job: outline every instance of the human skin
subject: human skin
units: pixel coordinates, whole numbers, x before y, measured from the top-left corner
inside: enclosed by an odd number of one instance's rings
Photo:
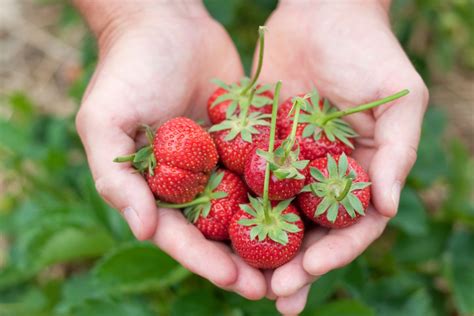
[[[98,65],[84,96],[76,120],[77,129],[85,148],[88,160],[98,192],[112,207],[120,210],[134,234],[140,240],[149,239],[188,269],[225,289],[234,291],[249,299],[259,299],[266,294],[266,284],[262,272],[249,266],[222,243],[206,240],[196,227],[190,224],[179,211],[156,207],[154,197],[142,176],[134,172],[130,165],[113,163],[113,159],[118,156],[135,152],[137,144],[143,143],[144,139],[139,126],[146,124],[156,128],[170,118],[183,115],[196,119],[206,119],[206,100],[215,88],[210,82],[211,78],[218,77],[227,82],[235,82],[244,75],[238,53],[224,29],[210,17],[200,2],[154,1],[139,1],[77,0],[75,4],[83,14],[97,38],[99,53]]]
[[[269,283],[269,295],[277,299],[276,304],[279,311],[285,314],[297,314],[304,308],[310,284],[320,276],[334,269],[345,266],[357,257],[376,239],[381,235],[388,221],[397,211],[401,189],[407,176],[415,161],[423,117],[428,101],[428,90],[391,31],[388,14],[389,2],[365,1],[282,1],[267,22],[265,66],[260,77],[264,83],[283,79],[282,99],[310,91],[315,86],[324,97],[342,109],[361,104],[386,96],[407,88],[411,91],[406,97],[364,113],[355,114],[345,118],[360,136],[356,141],[353,156],[369,173],[372,184],[372,203],[365,217],[356,224],[348,228],[331,230],[316,228],[306,233],[305,242],[300,252],[292,261],[274,270]]]
[[[372,180],[373,206],[366,217],[352,227],[332,231],[316,229],[308,233],[302,251],[290,262],[274,271],[261,272],[250,267],[221,243],[209,241],[176,210],[158,209],[145,181],[127,165],[111,162],[117,156],[133,152],[143,139],[138,127],[143,123],[156,127],[171,117],[184,115],[197,119],[206,119],[204,104],[215,87],[208,81],[216,76],[227,82],[236,82],[243,74],[240,59],[228,35],[208,14],[199,1],[96,1],[76,0],[76,6],[80,9],[98,40],[99,52],[98,66],[85,94],[76,122],[98,191],[109,204],[120,210],[138,239],[151,239],[162,249],[190,270],[208,279],[215,284],[253,300],[265,296],[274,299],[280,312],[290,315],[296,314],[304,308],[310,284],[320,275],[349,263],[381,234],[388,221],[396,212],[401,187],[415,159],[421,124],[428,97],[426,88],[391,32],[387,15],[388,2],[364,1],[282,1],[267,23],[266,54],[261,78],[265,83],[283,79],[283,98],[306,92],[315,86],[337,106],[344,108],[382,97],[405,88],[410,89],[410,94],[398,101],[368,113],[357,114],[347,118],[361,136],[356,143],[355,158],[368,170]]]

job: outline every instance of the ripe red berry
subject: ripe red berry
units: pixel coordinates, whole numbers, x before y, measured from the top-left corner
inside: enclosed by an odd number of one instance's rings
[[[297,151],[289,153],[284,162],[277,154],[283,143],[282,141],[276,139],[275,144],[276,152],[270,156],[264,151],[268,149],[268,142],[263,142],[254,148],[249,155],[246,163],[244,175],[246,183],[253,192],[259,196],[263,196],[266,164],[268,160],[274,167],[271,172],[268,192],[270,200],[285,200],[295,197],[301,190],[305,184],[305,179],[308,174],[308,169],[306,168],[308,161],[304,161],[302,155]]]
[[[204,189],[209,177],[210,173],[217,163],[218,157],[215,145],[210,135],[199,125],[190,119],[183,117],[177,117],[166,122],[153,134],[149,127],[145,129],[150,145],[142,148],[136,153],[128,156],[115,158],[115,162],[122,162],[131,161],[135,168],[144,174],[151,190],[158,199],[172,203],[184,203],[190,201]]]
[[[229,229],[229,233],[232,245],[236,253],[246,261],[251,266],[261,269],[274,269],[288,262],[295,256],[301,245],[304,233],[304,226],[296,208],[287,200],[279,203],[273,202],[269,213],[271,224],[265,224],[265,217],[263,209],[262,200],[251,198],[249,205],[243,205],[241,209],[233,216]]]
[[[196,226],[203,234],[207,238],[215,240],[225,240],[229,238],[228,229],[232,217],[239,209],[239,205],[248,202],[248,191],[246,186],[239,176],[234,173],[224,169],[219,169],[212,175],[207,187],[194,201],[190,202],[191,206],[185,208],[184,212],[188,219],[196,225]]]
[[[363,168],[353,159],[343,154],[335,157],[330,155],[326,158],[321,158],[314,160],[309,164],[311,177],[307,177],[307,184],[302,193],[298,195],[297,202],[302,212],[310,219],[322,226],[330,228],[341,228],[349,226],[355,223],[364,214],[368,207],[370,199],[369,177]]]
[[[344,126],[342,131],[333,132],[333,123],[329,121],[325,126],[329,126],[329,129],[325,128],[315,120],[312,123],[300,121],[297,128],[296,137],[300,146],[301,153],[305,159],[313,160],[321,157],[325,157],[328,153],[335,155],[345,153],[348,155],[352,153],[353,145],[350,138],[357,135],[344,120],[339,119],[337,122],[338,126]],[[280,105],[278,112],[277,128],[279,136],[282,139],[290,135],[292,127],[292,117],[289,113],[293,105],[291,97]],[[331,109],[326,100],[326,106],[324,105],[325,99],[314,96],[307,101],[308,105],[306,109],[302,114],[302,118],[308,118],[312,113],[316,117],[322,118]],[[313,107],[314,101],[318,106]],[[305,134],[305,130],[312,132]],[[330,133],[328,138],[326,131]]]
[[[233,114],[237,115],[240,114],[240,104],[247,102],[250,95],[250,89],[246,94],[241,95],[245,83],[237,85],[229,85],[219,82],[219,86],[210,97],[207,104],[208,115],[212,124],[217,124],[228,118]],[[252,103],[248,111],[249,113],[258,112],[266,114],[271,113],[271,105],[273,98],[273,93],[268,90],[257,90],[260,88],[265,89],[269,86],[259,86],[258,84],[256,94],[252,99]]]

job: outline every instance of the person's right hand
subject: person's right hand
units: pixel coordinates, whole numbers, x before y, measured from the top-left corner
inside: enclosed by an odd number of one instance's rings
[[[142,176],[134,172],[130,165],[113,163],[115,157],[135,152],[137,145],[143,138],[139,131],[141,124],[157,127],[170,118],[183,115],[196,119],[206,119],[206,100],[215,88],[209,81],[215,76],[229,83],[239,80],[243,73],[241,63],[234,46],[225,31],[209,16],[201,3],[195,2],[188,4],[142,2],[137,3],[98,1],[76,1],[97,36],[100,56],[96,70],[86,92],[76,120],[77,129],[85,148],[88,160],[98,192],[112,206],[121,211],[136,237],[141,240],[152,238],[157,245],[189,270],[209,280],[220,287],[234,291],[249,299],[259,299],[266,294],[265,278],[260,271],[249,266],[223,244],[206,240],[194,225],[190,224],[178,210],[157,209],[153,195]]]

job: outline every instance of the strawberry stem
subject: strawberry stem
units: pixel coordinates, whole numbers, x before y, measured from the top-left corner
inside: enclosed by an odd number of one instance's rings
[[[264,47],[264,33],[266,29],[264,26],[259,26],[258,32],[259,34],[259,55],[258,60],[257,69],[250,83],[242,90],[241,95],[244,95],[254,86],[258,79],[261,72],[262,67],[263,63]]]
[[[350,190],[352,186],[352,180],[351,178],[347,178],[346,181],[343,191],[336,197],[335,197],[337,201],[341,201],[346,197]]]
[[[289,154],[292,150],[296,139],[296,134],[298,125],[302,102],[304,102],[301,98],[297,97],[294,102],[293,104],[294,108],[294,114],[291,133],[287,139],[289,140],[287,147],[285,149],[284,158],[283,156],[282,163],[284,163],[285,162]]]
[[[210,202],[210,197],[208,196],[202,196],[190,202],[178,204],[169,203],[158,201],[156,203],[158,207],[177,209],[184,208],[201,204],[204,204]]]
[[[121,163],[126,162],[130,162],[134,160],[136,153],[128,155],[116,157],[113,161],[114,162]]]
[[[404,89],[404,90],[384,98],[365,104],[360,105],[356,107],[350,108],[344,110],[338,111],[326,116],[321,123],[322,126],[328,122],[328,121],[348,115],[359,112],[374,108],[383,104],[390,102],[406,95],[409,93],[409,89]]]
[[[247,122],[247,118],[249,109],[254,96],[257,89],[255,88],[254,87],[251,91],[247,104],[242,108],[241,115],[241,124],[242,126],[246,126]]]
[[[275,140],[276,128],[276,122],[278,106],[280,92],[282,83],[279,80],[276,85],[275,90],[272,108],[270,135],[268,151],[269,155],[273,153]],[[263,195],[263,205],[266,223],[270,223],[271,221],[269,213],[269,194],[270,172],[270,165],[267,160],[266,164],[264,184]]]

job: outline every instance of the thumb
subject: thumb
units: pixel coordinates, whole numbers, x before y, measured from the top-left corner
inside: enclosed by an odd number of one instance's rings
[[[142,240],[152,237],[155,231],[157,223],[157,210],[154,197],[144,178],[133,169],[130,165],[114,163],[113,159],[118,156],[132,153],[136,150],[134,139],[127,132],[127,125],[132,125],[127,121],[130,116],[115,109],[122,108],[113,100],[113,107],[109,105],[109,101],[93,89],[77,114],[76,123],[78,133],[84,145],[89,163],[98,193],[113,207],[119,210],[126,220],[137,239]]]
[[[407,176],[416,161],[418,144],[420,135],[423,116],[428,102],[428,92],[420,77],[419,79],[409,86],[410,94],[403,98],[396,101],[397,103],[385,108],[381,108],[379,112],[375,111],[376,121],[374,138],[377,145],[377,149],[370,165],[369,172],[373,185],[372,187],[373,201],[376,208],[382,215],[392,217],[396,214],[399,203],[400,193]],[[397,87],[393,87],[394,91],[385,91],[388,93],[395,91]]]

